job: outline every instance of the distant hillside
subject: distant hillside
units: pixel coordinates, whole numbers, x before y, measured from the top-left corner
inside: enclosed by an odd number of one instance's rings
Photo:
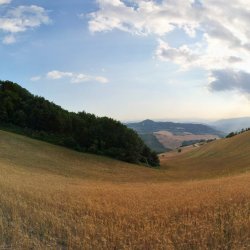
[[[240,118],[236,118],[228,119],[219,120],[210,124],[213,126],[217,129],[226,133],[228,133],[242,130],[250,127],[250,117],[244,117]]]
[[[168,146],[163,146],[165,145],[161,143],[155,135],[156,134],[151,134],[149,133],[145,134],[139,134],[139,135],[148,147],[149,147],[153,150],[158,153],[162,153],[170,150],[172,150],[167,147]]]
[[[201,124],[187,123],[161,122],[157,122],[150,120],[146,120],[141,122],[135,123],[131,123],[125,124],[130,128],[136,131],[141,137],[144,141],[149,147],[157,152],[163,152],[160,150],[159,143],[167,151],[170,149],[174,149],[179,147],[185,144],[185,145],[193,142],[197,142],[202,140],[206,140],[217,139],[225,134],[213,128],[206,125]],[[155,140],[159,141],[157,146]]]
[[[164,122],[157,122],[150,120],[144,120],[144,121],[136,123],[128,123],[127,126],[132,129],[133,129],[139,133],[152,133],[160,131],[168,131],[176,135],[185,133],[189,133],[197,135],[200,134],[214,134],[220,136],[223,134],[223,133],[213,128],[206,125],[201,124],[185,123]]]
[[[195,148],[195,147],[190,148],[187,152],[166,154],[166,155],[161,157],[161,161],[162,167],[167,169],[169,173],[173,172],[176,174],[179,170],[179,178],[183,178],[184,176],[188,179],[191,175],[193,179],[200,178],[207,178],[216,177],[222,175],[226,175],[232,174],[243,173],[250,170],[250,130],[241,134],[235,136],[231,138],[226,138],[222,139],[212,142],[206,144],[200,147]]]
[[[155,166],[159,166],[159,160],[156,154],[147,147],[139,136],[135,132],[119,122],[107,117],[98,118],[95,115],[84,112],[75,113],[66,111],[59,106],[40,97],[34,96],[25,89],[14,83],[7,81],[0,81],[0,127],[9,130],[23,134],[35,138],[74,149],[83,152],[87,152],[96,154],[109,156],[121,160],[133,163],[141,163],[146,165]]]

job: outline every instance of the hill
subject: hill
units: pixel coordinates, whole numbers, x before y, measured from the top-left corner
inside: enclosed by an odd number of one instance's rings
[[[136,131],[141,134],[146,133],[152,133],[160,131],[168,131],[174,134],[179,134],[188,133],[197,135],[200,134],[214,134],[220,136],[223,134],[223,133],[213,128],[203,124],[184,123],[164,122],[157,122],[150,120],[144,120],[144,121],[136,123],[127,123],[126,125],[130,128]]]
[[[168,170],[169,175],[172,171],[176,177],[178,171],[180,180],[184,178],[191,179],[208,178],[225,175],[224,176],[233,174],[234,173],[243,173],[250,170],[250,130],[241,134],[235,136],[231,138],[222,139],[208,143],[200,147],[191,147],[187,152],[179,153],[163,154],[161,157],[161,163],[162,167]]]
[[[186,145],[191,144],[204,140],[208,140],[217,139],[225,134],[213,128],[203,124],[185,123],[163,122],[157,122],[150,120],[146,120],[141,122],[135,123],[127,123],[126,125],[130,128],[137,132],[148,146],[153,150],[159,153],[163,152],[162,147],[167,151],[178,148],[184,144]],[[158,144],[155,143],[157,140]],[[160,143],[161,148],[159,146]]]
[[[162,153],[170,150],[171,149],[166,146],[161,142],[160,141],[155,135],[156,134],[146,133],[144,134],[139,134],[139,135],[147,146],[153,150],[158,153]]]
[[[156,170],[135,164],[131,164],[106,157],[91,154],[83,153],[72,150],[59,146],[33,139],[20,135],[0,130],[0,164],[13,170],[17,168],[30,172],[55,174],[66,177],[79,178],[89,180],[99,180],[117,182],[122,182],[126,180],[141,182],[145,181],[148,179],[157,180],[160,178],[167,181],[168,177]]]
[[[176,176],[173,168],[154,169],[139,166],[101,156],[81,153],[62,147],[35,140],[15,134],[0,131],[0,249],[136,249],[176,249],[248,249],[250,244],[249,235],[250,231],[249,210],[250,188],[249,173],[223,178],[207,180],[185,181],[185,165],[181,175],[181,168],[176,168]],[[234,152],[241,152],[238,148],[241,142],[246,142],[249,138],[248,134],[246,140],[240,136],[227,139],[228,148]],[[202,162],[199,169],[189,174],[188,179],[198,178],[197,171],[211,170]],[[211,152],[212,148],[221,148],[220,141],[211,143],[211,148],[204,151]],[[234,164],[242,159],[235,154],[235,159],[230,158],[228,162]],[[218,168],[221,168],[218,154],[213,156]],[[236,143],[239,139],[238,144],[233,147],[230,142]],[[244,167],[238,172],[243,172]]]
[[[218,121],[211,123],[211,126],[215,127],[215,128],[228,134],[231,132],[241,131],[243,129],[249,128],[250,126],[250,117],[243,117],[241,118],[235,118],[218,120]]]
[[[42,98],[33,95],[17,84],[7,81],[0,81],[0,127],[27,135],[39,139],[67,147],[83,152],[87,152],[96,154],[109,156],[121,160],[128,162],[142,164],[149,166],[159,166],[159,160],[156,154],[149,149],[135,132],[119,122],[107,117],[98,118],[95,115],[84,112],[75,113],[66,111],[59,106]]]

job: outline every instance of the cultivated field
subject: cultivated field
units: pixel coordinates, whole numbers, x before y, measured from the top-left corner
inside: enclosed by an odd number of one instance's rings
[[[184,180],[197,179],[212,178],[220,176],[229,176],[233,174],[245,173],[250,171],[250,131],[244,133],[228,139],[223,139],[205,144],[204,146],[196,148],[188,147],[187,152],[181,153],[167,153],[161,157],[161,161],[162,169],[168,170],[168,174],[171,175],[177,179]]]
[[[207,140],[219,139],[220,138],[216,135],[206,134],[197,135],[189,133],[186,133],[182,135],[175,135],[172,133],[168,131],[158,131],[160,132],[155,132],[154,134],[157,139],[165,148],[174,149],[175,149],[181,146],[184,141]]]
[[[0,131],[0,248],[21,249],[190,249],[250,249],[250,176],[248,172],[237,175],[222,178],[193,181],[189,180],[184,181],[174,175],[174,168],[168,173],[168,169],[150,169],[100,157],[79,153],[51,145]],[[177,168],[176,173],[181,173]]]

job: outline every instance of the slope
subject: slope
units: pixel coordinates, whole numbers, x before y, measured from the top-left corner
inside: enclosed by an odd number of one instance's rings
[[[211,126],[215,127],[215,128],[228,134],[228,133],[233,132],[240,131],[243,129],[249,128],[250,126],[250,117],[243,117],[239,118],[235,118],[219,120],[212,123],[211,122]]]
[[[211,134],[221,136],[225,135],[223,133],[213,128],[208,126],[209,125],[190,123],[184,123],[164,122],[157,122],[150,120],[146,120],[141,122],[135,123],[130,123],[126,124],[127,126],[128,127],[134,130],[138,133],[140,134],[147,133],[152,133],[160,131],[168,131],[172,133],[177,135],[179,134],[188,133],[197,135],[202,134]]]
[[[223,139],[203,145],[199,148],[190,147],[187,153],[167,153],[161,155],[161,167],[156,169],[146,167],[127,163],[106,157],[77,152],[69,149],[15,134],[6,132],[0,130],[0,164],[8,167],[41,173],[46,173],[75,178],[99,181],[110,181],[119,183],[128,182],[142,182],[177,181],[208,178],[212,178],[221,176],[241,173],[249,170],[250,162],[250,157],[249,153],[250,147],[250,131],[228,139]]]
[[[249,173],[226,178],[189,182],[172,182],[167,170],[151,169],[117,161],[109,158],[86,154],[82,154],[74,151],[17,135],[0,131],[0,249],[103,249],[195,249],[248,249],[250,245],[249,235],[250,231],[249,210],[250,188]]]
[[[162,168],[166,169],[170,175],[177,176],[181,179],[190,179],[209,178],[213,177],[229,175],[238,173],[242,173],[250,170],[250,133],[249,131],[233,137],[226,139],[222,139],[212,142],[206,144],[200,147],[196,148],[194,147],[186,151],[188,152],[167,154],[161,156],[161,164]]]
[[[179,147],[184,143],[191,145],[190,144],[194,141],[206,140],[210,140],[216,138],[223,137],[225,134],[213,128],[203,124],[187,123],[162,122],[157,122],[150,120],[146,120],[141,122],[135,123],[126,123],[127,127],[132,129],[138,133],[144,141],[146,145],[150,147],[150,148],[158,153],[164,152],[164,147],[166,152],[167,151],[175,149]]]
[[[70,112],[51,102],[41,97],[35,96],[17,84],[9,81],[0,81],[0,127],[4,127],[8,129],[12,129],[28,136],[83,152],[94,153],[100,155],[104,155],[127,162],[134,163],[143,163],[150,166],[159,166],[159,160],[156,153],[151,151],[143,142],[139,136],[135,132],[119,122],[107,117],[97,117],[93,114],[90,114],[83,111],[78,113]]]
[[[82,153],[62,147],[36,140],[23,136],[3,131],[0,130],[0,162],[1,166],[9,167],[13,169],[21,169],[34,172],[54,174],[69,177],[91,180],[98,180],[118,182],[131,181],[142,182],[148,180],[152,180],[157,181],[158,179],[167,180],[168,178],[164,173],[166,172],[149,168],[112,159],[107,157],[90,154]]]

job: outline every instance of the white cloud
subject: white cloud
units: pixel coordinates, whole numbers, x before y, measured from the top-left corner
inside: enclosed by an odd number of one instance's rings
[[[11,3],[12,0],[0,0],[0,5],[5,4],[7,4]]]
[[[37,81],[41,80],[41,76],[33,76],[33,78],[32,76],[30,80],[34,82]]]
[[[193,35],[198,24],[194,18],[191,18],[192,14],[192,8],[193,0],[188,0],[184,1],[180,0],[172,0],[164,1],[160,4],[153,1],[143,0],[137,1],[135,0],[130,2],[134,3],[134,7],[126,5],[125,1],[119,0],[97,0],[100,9],[96,12],[90,14],[89,28],[91,32],[108,31],[115,29],[117,29],[141,35],[146,35],[153,34],[161,36],[173,30],[177,27],[183,28],[188,34]]]
[[[7,44],[15,42],[15,34],[27,31],[27,30],[36,28],[44,24],[48,24],[50,23],[50,19],[45,9],[41,7],[34,5],[30,5],[32,6],[17,6],[19,7],[9,9],[1,18],[0,16],[0,30],[8,34],[9,35],[5,36],[3,42]]]
[[[52,80],[57,80],[65,78],[67,78],[69,79],[71,83],[76,83],[91,82],[108,83],[109,81],[108,79],[102,76],[94,76],[80,73],[64,72],[55,70],[47,73],[47,78],[51,79]]]
[[[11,35],[8,35],[3,38],[3,44],[12,44],[16,42],[16,40],[15,35],[14,37],[11,33]]]
[[[96,32],[111,31],[116,29],[138,35],[151,36],[155,36],[159,42],[155,52],[155,57],[162,61],[169,61],[174,63],[186,70],[193,67],[198,67],[206,70],[211,73],[230,69],[233,72],[241,72],[250,73],[250,32],[249,28],[250,18],[250,2],[245,0],[236,0],[232,1],[222,0],[208,0],[204,1],[198,0],[164,0],[160,1],[156,0],[98,0],[99,9],[89,15],[89,28],[91,32]],[[184,37],[192,37],[194,42],[184,43],[180,46],[170,46],[166,35],[175,30],[182,30]],[[240,77],[241,81],[249,81],[248,77]],[[243,84],[235,84],[237,89]]]
[[[54,80],[63,78],[68,77],[73,77],[73,73],[67,72],[56,71],[52,71],[47,73],[47,76],[49,79],[53,79]]]
[[[186,45],[184,45],[178,48],[174,48],[169,46],[169,44],[160,39],[159,38],[159,43],[155,53],[156,58],[163,61],[171,61],[177,64],[182,65],[183,68],[187,66],[193,65],[195,63],[199,60],[199,55],[197,54]]]

